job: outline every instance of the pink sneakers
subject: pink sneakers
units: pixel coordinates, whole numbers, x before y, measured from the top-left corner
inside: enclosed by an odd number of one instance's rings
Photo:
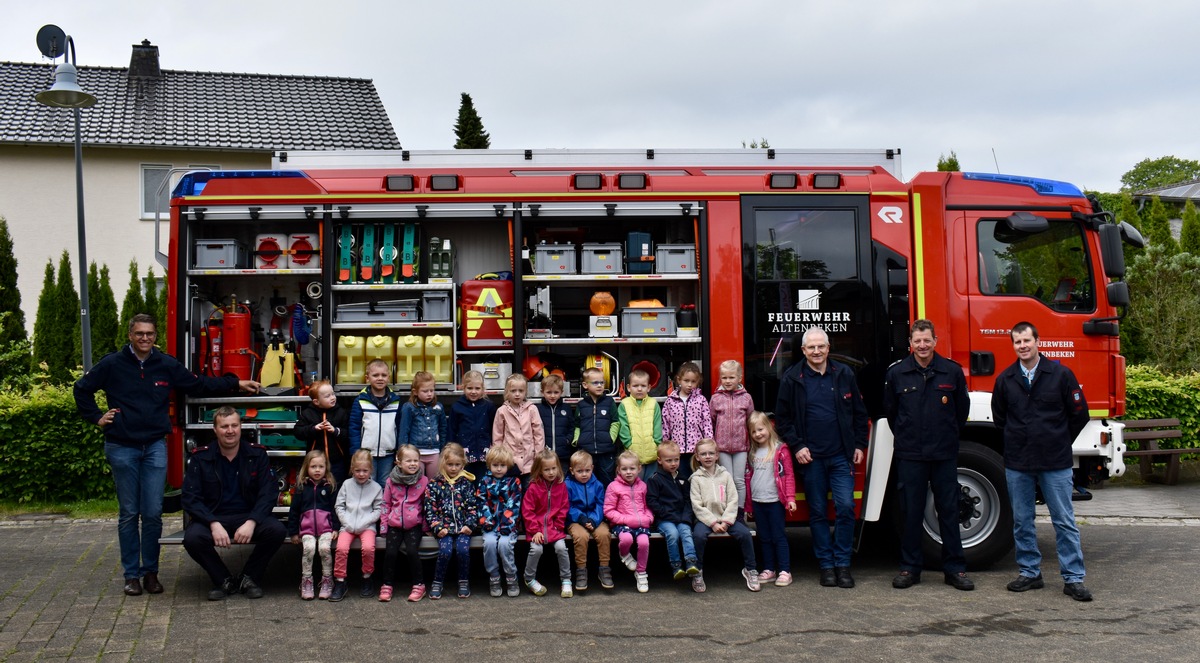
[[[410,602],[418,602],[424,597],[426,590],[425,585],[421,584],[418,584],[413,586],[407,600]]]
[[[301,581],[300,588],[300,592],[302,600],[312,600],[315,598],[314,591],[314,582],[312,576],[304,576]]]
[[[392,599],[393,593],[393,586],[385,584],[381,586],[378,597],[379,602],[388,602]]]

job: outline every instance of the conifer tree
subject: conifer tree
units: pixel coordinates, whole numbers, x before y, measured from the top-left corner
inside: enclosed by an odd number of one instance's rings
[[[1179,242],[1181,251],[1195,255],[1200,256],[1200,215],[1190,198],[1186,203],[1183,211],[1181,236]]]
[[[0,350],[5,350],[12,342],[27,341],[24,313],[21,308],[21,300],[17,280],[17,269],[18,263],[14,253],[14,245],[5,218],[0,216],[0,318]]]
[[[55,312],[55,335],[59,337],[60,349],[56,362],[50,362],[52,379],[66,385],[72,381],[71,370],[82,366],[82,347],[80,305],[80,298],[74,282],[70,256],[65,249],[60,259],[56,283]]]
[[[1159,197],[1154,196],[1150,205],[1142,214],[1143,224],[1143,231],[1148,245],[1161,246],[1167,256],[1174,255],[1178,250],[1178,244],[1172,236],[1170,229],[1168,210]]]
[[[160,332],[156,340],[156,345],[160,350],[164,349],[165,333],[165,319],[159,317],[160,301],[160,297],[157,280],[154,277],[154,272],[153,267],[149,267],[144,281],[145,294],[144,296],[145,312],[155,318],[157,328]]]
[[[130,321],[135,314],[146,313],[146,305],[142,291],[136,259],[130,262],[129,269],[130,281],[121,308],[119,329],[121,334],[118,338],[123,338],[124,331],[128,329]]]
[[[490,147],[490,135],[485,131],[481,119],[475,109],[470,95],[464,92],[461,96],[461,102],[457,121],[454,127],[454,131],[457,138],[454,149],[486,149]]]
[[[33,349],[31,369],[35,372],[40,371],[39,365],[43,363],[50,364],[51,357],[58,349],[55,345],[54,337],[57,333],[54,327],[56,322],[55,317],[56,279],[54,266],[52,260],[47,260],[42,289],[39,295],[34,327]]]
[[[88,278],[92,337],[92,360],[93,364],[105,355],[120,347],[120,342],[123,337],[120,333],[117,307],[111,285],[108,266],[98,267],[94,260],[90,265]]]

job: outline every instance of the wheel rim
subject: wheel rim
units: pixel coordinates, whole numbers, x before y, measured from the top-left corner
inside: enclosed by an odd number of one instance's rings
[[[1002,506],[1000,502],[1000,496],[993,483],[975,470],[959,467],[958,472],[960,495],[958,518],[963,549],[969,548],[987,539],[994,531],[999,523]],[[936,511],[931,492],[928,492],[923,521],[923,526],[927,535],[940,544],[941,540]]]

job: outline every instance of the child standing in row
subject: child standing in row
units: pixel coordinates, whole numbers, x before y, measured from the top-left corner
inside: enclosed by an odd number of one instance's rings
[[[649,480],[647,490],[647,502],[659,530],[664,538],[674,579],[679,580],[687,576],[698,577],[700,572],[692,535],[693,514],[686,479],[679,474],[680,454],[678,446],[673,442],[667,441],[657,448],[658,468]]]
[[[543,449],[537,454],[532,467],[532,480],[522,502],[522,512],[527,539],[530,544],[524,575],[526,584],[533,594],[543,596],[548,590],[536,580],[537,567],[545,545],[553,545],[557,560],[561,586],[561,598],[573,597],[570,562],[565,539],[565,521],[567,516],[569,500],[556,454],[549,449]]]
[[[388,386],[391,372],[387,363],[376,358],[366,365],[367,386],[356,398],[350,409],[350,456],[363,447],[371,452],[373,460],[373,479],[382,486],[394,464],[398,417],[400,408],[399,397]]]
[[[718,446],[720,464],[732,475],[737,489],[739,506],[746,503],[746,486],[745,482],[748,442],[747,424],[749,415],[754,409],[752,396],[742,386],[743,372],[742,367],[736,360],[726,360],[719,365],[719,388],[713,394],[710,400],[714,438]]]
[[[757,574],[753,540],[749,530],[743,522],[737,520],[737,498],[735,485],[728,471],[718,464],[718,453],[715,441],[706,438],[698,444],[693,462],[693,473],[690,479],[690,499],[697,522],[692,530],[698,560],[702,569],[707,538],[712,533],[728,532],[740,545],[743,558],[742,574],[750,591],[756,592],[762,589]],[[697,592],[705,592],[705,586],[702,575],[693,580],[693,589]]]
[[[428,485],[425,504],[425,517],[429,529],[438,540],[439,547],[433,583],[429,593],[431,599],[441,599],[446,572],[452,557],[457,556],[458,568],[458,598],[470,597],[469,572],[470,562],[469,551],[473,525],[478,522],[478,505],[473,484],[475,477],[464,471],[465,453],[460,445],[450,442],[441,452],[438,476]]]
[[[790,570],[790,552],[785,530],[785,510],[790,513],[796,511],[794,474],[791,455],[786,445],[778,437],[768,416],[764,412],[756,411],[750,414],[748,428],[751,439],[746,477],[750,498],[746,503],[745,512],[754,516],[764,559],[764,570],[759,576],[759,582],[773,582],[780,587],[790,585],[792,581]]]
[[[480,512],[479,521],[484,543],[484,565],[489,574],[489,587],[491,596],[500,597],[503,592],[500,573],[502,565],[508,585],[508,595],[515,598],[519,593],[514,552],[519,526],[522,503],[521,481],[518,477],[508,476],[513,464],[512,455],[506,447],[496,446],[489,449],[485,457],[488,473],[479,479],[476,489]]]
[[[623,451],[617,460],[617,478],[607,487],[605,499],[605,517],[613,526],[613,531],[618,534],[618,548],[622,562],[635,574],[637,592],[648,593],[648,582],[647,565],[649,553],[649,534],[654,518],[646,503],[647,485],[640,479],[641,465],[636,454],[630,451]],[[630,553],[636,539],[637,555],[636,561]]]
[[[512,374],[505,381],[505,401],[497,410],[492,432],[492,446],[502,446],[507,448],[512,455],[514,465],[521,476],[523,481],[527,482],[532,470],[534,459],[545,446],[545,439],[540,415],[534,405],[526,400],[527,381],[522,374]]]
[[[466,471],[476,476],[484,476],[488,469],[485,457],[491,445],[496,406],[486,396],[484,377],[480,371],[467,371],[462,378],[464,395],[452,405],[448,417],[448,441],[457,443],[464,447],[467,457]]]
[[[379,595],[380,602],[387,602],[391,600],[395,583],[395,571],[402,548],[410,569],[412,588],[408,598],[410,602],[417,602],[426,594],[419,548],[425,525],[424,509],[428,480],[422,471],[419,451],[413,445],[403,445],[397,452],[396,461],[383,492],[380,528],[380,533],[386,537],[386,549],[383,582]]]
[[[707,401],[700,391],[701,373],[699,366],[691,361],[681,365],[676,374],[677,390],[669,395],[663,407],[663,439],[673,441],[679,446],[681,453],[681,462],[685,468],[685,473],[690,473],[692,456],[700,440],[713,437],[711,412]]]
[[[331,542],[336,536],[339,525],[335,511],[335,481],[327,476],[327,460],[321,451],[309,451],[303,460],[288,517],[288,530],[293,544],[302,543],[302,578],[300,586],[301,599],[312,600],[314,596],[313,565],[315,553],[320,552],[323,576],[320,586],[320,599],[329,599],[333,589]]]
[[[347,477],[350,439],[349,414],[346,410],[338,405],[337,398],[331,383],[326,380],[317,380],[310,385],[308,392],[312,400],[310,405],[306,405],[302,408],[293,430],[294,436],[306,443],[306,451],[321,450],[329,461],[331,477],[340,482]]]
[[[606,485],[612,481],[615,476],[616,444],[619,432],[619,422],[617,418],[615,401],[605,393],[605,384],[602,371],[593,367],[585,370],[582,375],[585,393],[576,405],[575,416],[575,446],[579,449],[587,451],[592,455],[594,466],[594,473],[601,482]]]
[[[447,419],[444,409],[436,399],[435,392],[436,381],[433,375],[426,371],[418,371],[413,377],[410,399],[401,410],[397,439],[399,444],[411,444],[419,449],[426,477],[432,480],[436,477],[439,465],[439,454],[447,439]]]
[[[633,451],[637,456],[642,469],[640,477],[647,482],[656,469],[657,446],[663,441],[663,421],[661,409],[656,399],[648,397],[649,387],[649,375],[646,371],[638,369],[631,372],[627,379],[630,396],[623,399],[618,406],[619,438],[625,450]]]
[[[374,593],[371,577],[375,566],[376,538],[375,528],[380,519],[383,499],[383,489],[371,479],[373,464],[370,451],[360,450],[350,459],[351,480],[345,482],[337,494],[335,512],[341,525],[341,530],[337,536],[334,569],[334,584],[329,600],[335,602],[343,599],[347,591],[347,560],[351,544],[357,538],[361,543],[361,561],[363,581],[362,596],[369,597]]]
[[[595,540],[599,562],[598,578],[602,588],[611,590],[614,586],[610,565],[611,545],[610,530],[604,519],[605,486],[594,476],[592,456],[586,451],[575,451],[570,458],[570,475],[566,482],[570,503],[567,520],[576,558],[575,591],[585,591],[588,587],[587,559],[588,555],[588,541]]]
[[[541,402],[537,404],[538,412],[541,418],[546,447],[555,451],[562,467],[569,467],[570,459],[575,450],[573,443],[575,423],[571,407],[561,401],[564,391],[564,381],[559,375],[551,374],[541,380]]]

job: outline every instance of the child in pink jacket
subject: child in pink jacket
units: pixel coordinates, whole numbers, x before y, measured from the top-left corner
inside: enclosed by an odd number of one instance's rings
[[[637,590],[641,593],[648,593],[648,575],[646,571],[648,561],[650,528],[653,523],[653,515],[647,504],[647,486],[640,478],[641,466],[637,453],[627,450],[619,455],[617,461],[617,478],[607,487],[604,504],[605,519],[612,525],[612,531],[618,535],[618,547],[621,560],[635,575]],[[636,538],[637,556],[636,561],[630,552]]]
[[[676,374],[677,390],[668,396],[662,407],[662,416],[663,422],[662,439],[674,441],[680,448],[681,456],[681,472],[691,467],[691,459],[700,440],[713,438],[713,426],[711,410],[708,402],[700,391],[701,374],[699,366],[691,361],[681,365]]]
[[[493,446],[506,446],[512,454],[516,471],[521,475],[523,483],[527,483],[532,469],[534,459],[541,450],[545,448],[545,438],[541,418],[536,406],[525,400],[527,384],[525,377],[517,373],[508,377],[505,384],[505,401],[496,412],[493,427]]]
[[[419,450],[415,446],[406,444],[397,449],[395,465],[384,486],[380,526],[380,534],[385,536],[387,542],[383,580],[378,600],[386,602],[392,599],[395,570],[402,546],[409,565],[413,585],[407,600],[417,602],[426,594],[419,548],[425,525],[423,510],[428,480],[422,470]],[[368,588],[364,587],[363,596],[369,597]]]
[[[522,500],[521,511],[526,533],[530,546],[524,573],[525,582],[530,591],[537,596],[544,596],[548,590],[536,580],[536,571],[545,546],[553,546],[558,564],[562,598],[571,598],[573,594],[570,561],[566,540],[565,524],[569,508],[569,495],[564,480],[564,476],[556,453],[549,449],[542,449],[537,455],[533,463],[533,478]]]

